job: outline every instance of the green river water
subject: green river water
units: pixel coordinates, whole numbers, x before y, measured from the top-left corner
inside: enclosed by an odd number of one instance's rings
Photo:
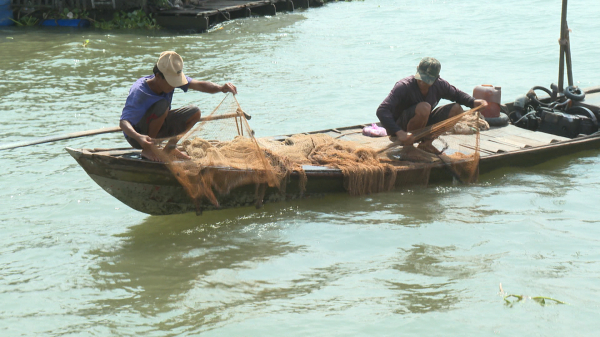
[[[0,336],[596,336],[600,327],[600,212],[598,208],[600,173],[600,150],[560,158],[528,169],[507,168],[481,176],[478,183],[467,186],[444,185],[359,197],[341,195],[264,205],[263,209],[248,208],[171,216],[149,216],[130,209],[97,186],[63,148],[128,146],[120,134],[105,134],[0,152]],[[239,100],[258,136],[284,134],[374,122],[376,108],[397,80],[414,73],[420,58],[431,55],[442,62],[442,77],[466,92],[483,83],[502,87],[503,102],[510,102],[536,84],[548,87],[558,79],[560,0],[446,1],[368,0],[330,3],[323,7],[233,21],[205,34],[185,34],[167,31],[118,31],[10,27],[0,29],[0,144],[116,125],[129,88],[137,78],[149,74],[161,50],[175,50],[185,58],[185,73],[195,79],[236,83]],[[600,86],[600,8],[596,0],[570,1],[569,12],[575,82],[581,87]],[[176,92],[173,106],[193,103],[209,113],[224,96]],[[553,297],[569,305],[541,305],[532,300],[506,305],[498,285],[508,294]]]

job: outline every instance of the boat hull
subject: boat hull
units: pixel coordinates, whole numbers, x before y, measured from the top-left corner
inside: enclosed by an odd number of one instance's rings
[[[324,167],[310,166],[303,167],[308,178],[303,191],[300,187],[300,175],[296,172],[292,173],[283,188],[266,187],[264,197],[260,199],[258,191],[262,186],[248,185],[235,188],[226,195],[216,195],[220,205],[216,206],[206,200],[196,201],[189,197],[185,190],[169,170],[166,164],[139,159],[139,150],[108,150],[96,151],[88,149],[79,149],[65,148],[93,180],[108,193],[130,207],[141,212],[153,215],[163,215],[193,212],[200,213],[205,210],[223,209],[236,207],[253,206],[259,207],[263,204],[301,198],[316,197],[334,193],[347,193],[344,184],[344,177],[341,170]],[[422,177],[424,170],[428,170],[427,165],[422,164],[409,169],[403,168],[399,169],[402,179],[397,180],[397,187],[424,185]]]
[[[110,151],[94,152],[89,150],[67,148],[68,152],[72,155],[91,178],[108,193],[130,207],[141,212],[153,215],[163,215],[193,212],[200,213],[204,210],[223,209],[235,207],[253,206],[279,201],[320,196],[335,193],[346,193],[344,186],[344,176],[340,170],[321,167],[304,167],[308,177],[305,192],[299,189],[299,174],[292,174],[282,192],[276,188],[266,188],[263,200],[259,200],[257,190],[258,186],[248,185],[236,188],[226,195],[218,195],[219,205],[218,207],[205,200],[199,203],[194,202],[164,164],[135,159],[140,153],[130,149],[124,157],[118,150],[116,155]],[[582,151],[599,149],[600,145],[600,135],[591,135],[585,137],[517,151],[486,156],[481,158],[479,164],[479,173],[484,174],[507,167],[524,167],[536,165],[558,157],[575,154]],[[399,174],[403,177],[397,181],[396,188],[404,188],[425,185],[421,177],[425,166],[405,169]],[[429,172],[428,184],[437,184],[452,181],[453,177],[442,165],[434,165]]]

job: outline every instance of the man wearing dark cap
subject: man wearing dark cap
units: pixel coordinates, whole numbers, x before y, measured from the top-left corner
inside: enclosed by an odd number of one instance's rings
[[[377,116],[389,135],[396,138],[404,144],[410,146],[414,143],[411,132],[432,125],[459,114],[463,112],[462,105],[472,108],[481,105],[488,105],[485,100],[475,99],[466,93],[458,89],[439,77],[441,66],[439,61],[430,57],[425,57],[420,62],[417,68],[417,74],[409,76],[397,82],[392,90],[381,104],[377,110]],[[419,144],[419,148],[432,153],[440,153],[432,144],[433,139],[426,139]],[[441,99],[446,99],[455,103],[445,105],[435,108]]]
[[[160,160],[151,150],[154,138],[163,138],[172,137],[186,132],[200,120],[200,111],[195,105],[171,110],[171,105],[174,89],[178,88],[186,92],[191,89],[207,93],[228,92],[237,94],[236,87],[230,83],[219,85],[211,82],[195,80],[183,74],[183,61],[180,55],[173,51],[164,51],[160,56],[153,70],[153,75],[140,78],[134,83],[129,92],[120,120],[120,126],[124,133],[126,139],[134,148],[141,149],[142,158],[156,161]],[[172,139],[165,146],[166,150],[183,159],[190,159],[187,155],[175,148],[176,140]]]

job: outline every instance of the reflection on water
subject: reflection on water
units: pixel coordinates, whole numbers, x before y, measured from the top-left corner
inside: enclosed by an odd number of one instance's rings
[[[279,239],[276,234],[278,225],[273,224],[278,219],[264,219],[254,216],[212,222],[209,213],[208,219],[191,215],[164,217],[151,217],[122,235],[122,244],[116,250],[98,250],[89,252],[101,261],[91,273],[99,290],[115,294],[115,297],[95,301],[94,309],[85,310],[82,315],[101,315],[125,311],[134,311],[144,316],[153,316],[169,312],[178,307],[193,309],[193,320],[188,321],[199,325],[218,322],[210,318],[215,311],[222,310],[248,303],[259,302],[274,298],[284,298],[291,295],[281,290],[269,290],[270,283],[239,279],[236,274],[261,262],[301,251],[303,247]],[[231,291],[230,295],[219,296],[222,291]],[[183,300],[184,306],[179,305]]]
[[[401,307],[397,309],[396,313],[424,313],[434,311],[443,311],[450,310],[456,305],[463,300],[463,290],[456,287],[460,280],[472,278],[478,274],[490,271],[492,263],[502,256],[468,256],[465,251],[461,257],[457,255],[458,248],[452,246],[446,247],[439,247],[421,244],[415,245],[409,249],[404,249],[400,255],[401,263],[394,265],[393,268],[403,273],[411,274],[410,279],[416,281],[412,283],[388,282],[388,286],[397,293]]]
[[[264,210],[241,209],[205,212],[202,216],[186,215],[151,217],[118,236],[122,240],[117,248],[96,249],[89,252],[98,265],[90,270],[96,289],[111,296],[95,300],[77,314],[86,317],[102,317],[106,315],[123,314],[160,318],[151,325],[155,331],[169,330],[176,326],[187,331],[206,331],[225,324],[238,315],[246,315],[253,311],[262,313],[341,312],[353,307],[359,308],[364,301],[396,306],[393,296],[389,299],[366,292],[356,292],[357,303],[328,292],[337,285],[359,277],[367,282],[373,273],[389,273],[388,261],[375,261],[365,264],[364,259],[373,259],[371,248],[344,244],[352,239],[357,229],[368,230],[374,226],[394,232],[417,229],[421,224],[435,222],[440,217],[424,211],[428,205],[442,206],[433,197],[426,205],[422,202],[424,190],[397,192],[398,202],[390,203],[386,195],[357,198],[339,196],[295,201],[274,205],[266,205]],[[403,298],[400,305],[410,308],[425,306],[435,310],[434,306],[427,304],[427,297]],[[338,239],[331,248],[326,241],[332,226],[338,228]],[[346,258],[332,260],[326,255],[328,250],[337,255],[349,252]],[[392,282],[383,286],[397,292],[398,283]],[[323,232],[322,243],[310,238]],[[406,260],[408,265],[418,253],[416,249]],[[322,256],[321,263],[313,264],[314,256]],[[391,268],[406,272],[401,265]],[[285,307],[278,307],[279,301],[286,301]],[[302,227],[298,228],[296,218],[301,219]],[[315,224],[312,230],[305,227],[310,224]],[[392,312],[401,313],[397,307]]]
[[[443,202],[444,193],[439,193],[435,190],[427,189],[423,187],[407,190],[401,190],[388,193],[382,193],[366,196],[354,197],[342,194],[298,202],[302,208],[307,208],[305,215],[310,221],[323,222],[339,225],[349,224],[366,225],[396,225],[414,227],[433,222],[443,217],[446,206]],[[277,207],[276,203],[267,207]],[[461,189],[454,189],[455,193]]]

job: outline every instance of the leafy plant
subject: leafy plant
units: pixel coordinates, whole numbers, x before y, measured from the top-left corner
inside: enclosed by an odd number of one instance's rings
[[[150,4],[159,8],[171,8],[172,6],[169,0],[151,0],[150,3]]]
[[[58,16],[62,19],[83,19],[88,18],[89,14],[86,10],[80,11],[82,10],[75,8],[77,9],[69,10],[68,8],[64,8],[63,12]]]
[[[94,21],[94,27],[102,29],[133,29],[138,28],[153,29],[158,29],[160,28],[151,14],[146,14],[143,10],[135,10],[131,12],[115,12],[111,21]]]
[[[567,303],[553,298],[542,296],[538,296],[532,297],[524,295],[507,294],[503,289],[502,284],[500,284],[499,287],[500,291],[499,294],[501,294],[507,306],[512,307],[515,303],[520,302],[524,302],[527,300],[532,300],[543,306],[551,304],[567,304]]]
[[[511,294],[504,297],[506,304],[510,306],[514,305],[514,303],[524,301],[528,299],[530,299],[538,303],[543,306],[550,304],[566,304],[566,303],[549,297],[539,296],[533,297],[521,295],[517,295]],[[516,300],[510,301],[509,298],[516,298]],[[546,301],[550,301],[549,303]]]
[[[38,23],[38,19],[34,17],[30,16],[25,16],[17,20],[15,20],[11,18],[8,18],[12,21],[18,26],[33,26],[37,24]]]

